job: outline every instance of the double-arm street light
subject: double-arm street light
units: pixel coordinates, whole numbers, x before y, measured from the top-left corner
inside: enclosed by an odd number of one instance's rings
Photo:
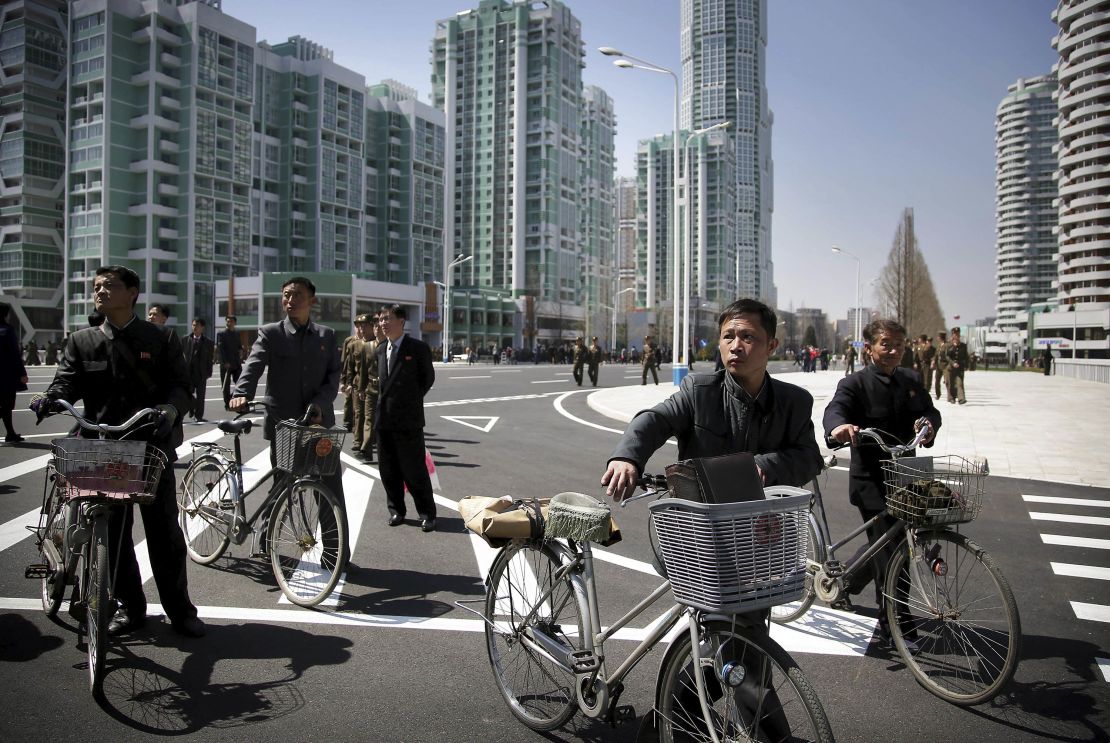
[[[598,51],[605,56],[620,57],[614,61],[614,65],[623,69],[638,69],[670,75],[674,84],[674,100],[672,184],[673,190],[673,212],[671,232],[673,317],[672,330],[672,355],[676,360],[680,341],[678,328],[680,307],[680,261],[679,250],[680,240],[679,225],[680,215],[679,192],[679,110],[681,98],[681,90],[679,78],[672,70],[628,54],[611,47],[599,47]],[[647,278],[647,306],[652,309],[655,305],[654,291],[653,260],[648,260],[649,274]],[[674,382],[676,386],[682,379],[678,371],[681,367],[684,376],[686,368],[681,366],[674,364]]]
[[[615,349],[617,326],[617,316],[619,304],[619,299],[620,295],[630,292],[635,291],[635,287],[627,287],[617,292],[613,297],[613,306],[610,308],[612,312],[612,333],[610,339],[610,354]]]
[[[725,121],[705,128],[699,129],[691,133],[684,143],[684,164],[683,168],[684,200],[686,215],[683,282],[683,304],[681,353],[675,356],[677,363],[686,369],[689,365],[690,331],[690,302],[692,267],[693,238],[692,221],[692,206],[690,176],[690,154],[689,149],[692,142],[708,133],[730,127],[732,121]],[[705,209],[702,199],[705,194],[699,194],[699,209]],[[699,259],[699,269],[704,273],[704,268]],[[699,239],[704,239],[704,234],[699,231]]]
[[[861,321],[860,278],[860,270],[861,262],[858,256],[843,250],[834,244],[831,248],[832,252],[850,257],[856,261],[856,298],[855,317],[854,342],[858,342],[862,340],[861,335]]]
[[[443,357],[443,362],[449,362],[451,359],[451,346],[450,323],[451,319],[450,292],[452,284],[452,279],[453,271],[456,266],[473,259],[473,255],[465,256],[459,253],[447,266],[445,272],[445,281],[444,292],[445,292],[443,325],[444,330]]]

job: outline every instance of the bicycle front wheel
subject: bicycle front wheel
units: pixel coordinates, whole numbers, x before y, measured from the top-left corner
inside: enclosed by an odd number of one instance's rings
[[[94,697],[100,697],[102,693],[108,624],[114,612],[111,603],[109,588],[110,574],[108,544],[108,514],[103,514],[93,518],[93,537],[87,545],[84,596],[87,608],[86,617],[86,642],[90,689]]]
[[[224,462],[212,455],[203,455],[192,462],[184,475],[178,495],[179,522],[185,538],[187,551],[193,561],[202,565],[208,565],[220,558],[229,545],[235,512],[231,475],[224,476]]]
[[[578,578],[560,570],[563,563],[554,547],[536,542],[515,541],[503,548],[490,568],[485,609],[487,650],[495,681],[513,715],[526,726],[537,731],[550,731],[563,725],[572,717],[577,707],[574,675],[567,659],[568,654],[581,648],[584,634],[583,619],[586,614],[585,592]]]
[[[817,537],[811,520],[806,527],[808,532],[806,557],[807,563],[804,592],[801,598],[796,601],[771,607],[770,612],[771,620],[779,624],[785,624],[795,621],[805,614],[813,603],[815,596],[813,588],[814,573],[812,566],[818,562],[817,545]]]
[[[48,572],[41,580],[41,600],[44,611],[49,618],[55,616],[61,604],[66,584],[66,563],[68,548],[65,542],[66,524],[66,505],[55,483],[51,483],[43,511],[45,520],[39,549],[41,560],[48,567]],[[60,560],[54,565],[46,552],[48,542],[54,550]]]
[[[907,537],[890,561],[885,582],[886,614],[895,646],[920,684],[941,699],[966,707],[990,700],[1014,677],[1020,652],[1021,629],[1017,606],[1008,583],[984,550],[960,533],[945,531],[919,531],[912,535],[914,555],[911,560]]]
[[[668,653],[660,670],[662,681],[656,708],[660,741],[713,741],[755,741],[771,743],[781,741],[815,741],[830,743],[834,740],[829,723],[815,691],[793,659],[759,627],[748,629],[733,620],[708,621],[699,631],[700,669],[695,669],[689,632],[683,633]],[[705,718],[700,704],[695,673],[701,673],[710,719]]]
[[[332,593],[345,566],[347,551],[347,533],[344,509],[337,497],[319,482],[302,481],[295,483],[285,490],[275,503],[270,517],[269,550],[272,569],[279,586],[289,601],[301,606],[314,606]]]

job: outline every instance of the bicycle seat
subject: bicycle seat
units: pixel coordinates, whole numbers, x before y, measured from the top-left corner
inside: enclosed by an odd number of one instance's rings
[[[253,420],[244,418],[236,420],[222,420],[218,422],[217,427],[223,432],[231,434],[236,434],[245,433],[249,434],[253,425]]]

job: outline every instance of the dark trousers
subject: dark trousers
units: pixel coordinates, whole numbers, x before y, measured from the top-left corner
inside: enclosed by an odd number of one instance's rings
[[[239,379],[241,372],[241,366],[234,367],[221,367],[221,383],[225,409],[227,408],[231,397],[231,390],[233,386]]]
[[[152,572],[161,602],[169,619],[175,623],[198,615],[189,597],[186,567],[187,563],[185,540],[178,521],[178,509],[175,496],[176,487],[172,463],[169,463],[158,484],[156,497],[153,501],[140,507]],[[134,510],[130,504],[112,508],[109,524],[109,555],[118,562],[112,569],[116,569],[115,594],[124,610],[132,617],[145,614],[147,605],[132,537]],[[119,557],[115,557],[115,547],[120,544]]]
[[[584,367],[582,363],[578,363],[573,365],[573,376],[577,385],[581,387],[583,380],[583,371]]]
[[[207,382],[207,378],[192,378],[190,385],[194,401],[193,409],[192,413],[195,419],[199,420],[204,418],[204,412]]]
[[[658,385],[658,378],[657,367],[653,364],[649,364],[643,365],[642,372],[642,385],[646,385],[648,373],[650,372],[656,385]]]
[[[599,365],[590,365],[587,367],[588,371],[588,375],[593,386],[597,387],[599,372]]]
[[[434,518],[436,513],[431,484],[425,461],[424,433],[422,429],[408,430],[379,430],[377,434],[379,473],[386,492],[388,509],[391,514],[404,516],[407,510],[404,498],[406,485],[411,494],[418,514],[423,518]]]
[[[854,594],[861,593],[868,583],[873,580],[877,605],[882,609],[883,605],[883,592],[887,566],[897,544],[893,542],[884,547],[872,560],[854,572],[848,584],[849,593]],[[861,547],[851,559],[853,561],[880,538],[897,520],[889,515],[885,515],[866,530],[868,544]],[[884,513],[885,509],[858,505],[858,509],[862,520],[866,522],[877,515]],[[885,619],[881,616],[880,621],[885,623]]]

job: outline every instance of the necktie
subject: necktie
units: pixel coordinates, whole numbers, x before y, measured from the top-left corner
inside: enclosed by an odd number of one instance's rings
[[[396,350],[395,345],[391,340],[388,345],[387,354],[387,366],[386,370],[388,376],[392,370],[393,360]]]

